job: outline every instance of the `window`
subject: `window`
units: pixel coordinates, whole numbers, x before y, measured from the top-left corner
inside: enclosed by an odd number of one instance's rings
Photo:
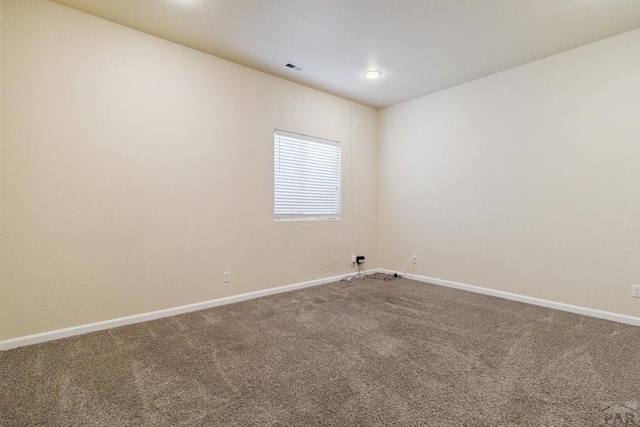
[[[274,134],[274,214],[276,220],[339,219],[340,215],[341,187],[341,148],[339,142],[331,141],[288,132],[276,130]]]

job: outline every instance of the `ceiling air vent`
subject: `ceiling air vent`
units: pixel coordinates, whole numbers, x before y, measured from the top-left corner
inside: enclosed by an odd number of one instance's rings
[[[292,63],[288,63],[284,65],[287,66],[285,67],[292,69],[296,71],[302,71],[306,69],[306,68]]]

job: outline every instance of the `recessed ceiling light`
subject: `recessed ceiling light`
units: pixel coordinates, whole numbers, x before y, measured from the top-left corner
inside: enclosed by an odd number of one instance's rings
[[[185,6],[194,4],[200,1],[198,0],[175,0],[176,3],[180,4],[185,5]]]
[[[380,71],[376,70],[369,70],[364,73],[364,77],[371,80],[379,78],[382,74]]]

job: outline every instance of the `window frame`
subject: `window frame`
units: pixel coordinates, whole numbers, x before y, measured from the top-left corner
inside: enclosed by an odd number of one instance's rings
[[[274,129],[274,154],[273,163],[274,167],[273,198],[273,212],[275,221],[307,221],[330,220],[340,220],[342,212],[342,147],[341,142],[278,129]],[[316,152],[315,160],[319,163],[312,164],[310,169],[300,170],[306,174],[298,179],[308,182],[299,200],[290,203],[299,203],[295,208],[301,208],[299,212],[283,212],[283,197],[295,197],[292,193],[283,188],[282,184],[286,179],[286,175],[296,172],[289,170],[284,175],[279,175],[282,166],[279,162],[282,158],[282,143],[292,142],[286,155],[290,155],[292,150],[297,150],[296,156],[300,154],[301,148],[292,148],[294,141],[298,144],[306,144],[308,159],[314,160],[313,152]],[[309,186],[309,174],[321,172],[324,167],[330,178],[318,181],[314,183],[320,185],[335,184],[337,194],[332,195],[320,187]],[[329,198],[329,202],[316,200],[314,207],[335,205],[331,212],[310,212],[310,207],[303,206],[310,201],[304,198],[312,197],[314,192],[321,197],[325,192]],[[321,165],[323,160],[327,160],[338,163]],[[333,147],[333,150],[325,147]],[[325,154],[317,154],[325,151]],[[293,184],[300,184],[299,181]]]

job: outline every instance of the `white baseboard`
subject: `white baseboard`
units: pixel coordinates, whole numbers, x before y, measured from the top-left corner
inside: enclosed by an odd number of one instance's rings
[[[187,305],[124,317],[35,334],[6,340],[0,341],[0,351],[4,351],[19,347],[30,345],[88,333],[167,317],[266,296],[338,281],[349,274],[336,276],[268,289]],[[405,278],[427,283],[448,287],[549,308],[603,319],[636,326],[640,326],[640,318],[556,302],[456,282],[412,274],[404,274]],[[378,272],[392,274],[397,272],[379,268],[365,271],[370,274]]]
[[[404,277],[410,279],[418,281],[472,292],[530,304],[593,317],[636,326],[640,326],[640,318],[631,316],[582,307],[568,304],[551,301],[507,292],[465,284],[451,281],[412,274],[405,274]],[[393,271],[382,269],[377,269],[377,271],[385,273],[396,273]]]
[[[36,344],[107,329],[163,318],[209,308],[276,294],[338,281],[350,273],[346,273],[342,275],[257,291],[203,302],[118,318],[61,329],[31,335],[0,341],[0,351],[4,351],[19,347]]]

